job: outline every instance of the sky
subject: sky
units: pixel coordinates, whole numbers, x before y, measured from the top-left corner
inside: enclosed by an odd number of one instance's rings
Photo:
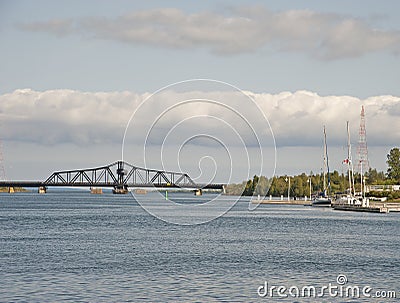
[[[365,106],[370,166],[386,171],[386,155],[400,140],[400,87],[397,76],[400,65],[400,3],[394,0],[378,1],[138,1],[0,1],[0,131],[4,167],[8,179],[44,179],[55,170],[88,167],[107,164],[121,158],[122,143],[126,134],[124,157],[135,165],[186,171],[195,176],[203,174],[203,179],[212,178],[216,166],[216,181],[225,182],[227,177],[236,182],[261,171],[264,175],[320,172],[322,165],[322,128],[326,124],[330,167],[340,172],[345,169],[341,163],[346,156],[346,121],[350,121],[353,158],[356,157],[361,105]],[[193,97],[203,101],[167,107]],[[210,79],[218,81],[195,81],[172,84],[191,79]]]

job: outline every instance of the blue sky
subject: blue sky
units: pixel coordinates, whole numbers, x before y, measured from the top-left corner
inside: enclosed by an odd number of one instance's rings
[[[324,122],[330,126],[332,149],[338,154],[331,157],[340,163],[345,138],[340,138],[346,120],[352,120],[352,136],[356,145],[360,108],[361,104],[367,104],[367,130],[373,166],[385,171],[385,156],[400,136],[393,126],[399,120],[396,111],[400,93],[398,74],[400,67],[400,1],[167,1],[0,1],[0,113],[3,117],[1,134],[6,162],[6,169],[12,177],[18,178],[28,165],[32,167],[27,178],[44,177],[51,170],[113,161],[120,156],[109,144],[109,132],[94,136],[92,131],[76,141],[68,130],[76,125],[69,122],[52,124],[45,115],[36,114],[35,106],[63,121],[66,115],[76,117],[70,110],[72,105],[96,115],[96,104],[91,110],[87,108],[85,98],[105,101],[113,109],[119,101],[114,92],[130,92],[133,99],[142,100],[145,95],[173,82],[196,78],[208,78],[227,82],[254,94],[261,107],[277,98],[277,107],[287,103],[288,92],[297,112],[280,110],[292,119],[301,115],[316,124],[314,128],[300,123],[299,128],[307,131],[306,141],[302,130],[297,134],[275,121],[270,122],[276,129],[279,154],[277,173],[297,173],[303,171],[319,171],[321,164],[313,160],[321,154],[321,130]],[[52,129],[52,139],[43,139],[42,132],[28,136],[33,129]],[[307,151],[303,161],[292,160],[296,149]],[[73,123],[96,126],[89,118],[80,118]],[[320,102],[325,102],[318,112],[307,109]],[[22,157],[27,149],[32,153],[21,163],[17,157]],[[72,151],[80,154],[74,160],[68,157]],[[329,109],[330,117],[318,117],[325,114],[324,108]],[[95,148],[86,146],[84,142],[97,144]],[[93,150],[99,151],[97,158],[91,156]],[[114,131],[124,132],[120,124]],[[350,107],[344,111],[340,102]],[[52,107],[58,107],[60,112],[54,113]],[[98,92],[107,92],[107,96],[100,96]]]
[[[175,81],[191,78],[210,78],[221,79],[245,89],[257,92],[269,92],[294,91],[303,89],[313,91],[323,95],[331,94],[364,97],[385,94],[399,95],[400,89],[397,80],[397,71],[400,66],[399,57],[384,49],[376,52],[368,52],[360,56],[330,60],[317,60],[304,51],[281,51],[267,46],[238,54],[220,55],[212,53],[207,47],[197,46],[190,49],[171,48],[140,43],[125,43],[114,40],[98,39],[77,34],[61,36],[53,35],[46,32],[21,30],[18,25],[53,20],[95,17],[116,18],[127,13],[152,9],[169,8],[176,8],[187,14],[203,12],[211,12],[222,15],[230,15],[229,10],[233,7],[262,6],[274,12],[305,9],[320,13],[338,14],[351,19],[360,18],[373,28],[398,32],[400,28],[398,13],[400,6],[398,1],[237,1],[189,1],[112,1],[1,1],[1,30],[0,35],[2,46],[0,62],[2,67],[0,92],[5,93],[15,89],[27,87],[40,90],[59,88],[68,88],[89,91],[97,91],[132,90],[140,92],[151,91]]]

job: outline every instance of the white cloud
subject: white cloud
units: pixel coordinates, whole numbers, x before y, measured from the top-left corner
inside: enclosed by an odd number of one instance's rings
[[[29,163],[41,163],[43,175],[55,169],[83,167],[106,164],[119,158],[122,138],[126,124],[132,113],[150,94],[137,94],[133,92],[83,92],[71,90],[51,90],[40,92],[25,88],[0,96],[0,133],[11,164],[17,167],[22,160]],[[343,147],[346,143],[346,120],[350,121],[354,158],[358,137],[359,117],[361,105],[365,105],[368,144],[373,166],[384,170],[386,153],[400,142],[400,98],[393,96],[376,96],[363,100],[348,96],[322,96],[306,91],[299,91],[294,93],[264,94],[248,92],[268,118],[274,133],[278,149],[278,173],[319,172],[322,161],[322,126],[326,125],[330,152],[331,168],[340,170],[340,164],[346,153]],[[247,171],[241,168],[247,165],[246,154],[243,149],[242,137],[251,154],[251,174],[259,173],[260,160],[252,133],[247,124],[235,112],[212,103],[196,102],[179,106],[166,112],[156,124],[150,135],[150,139],[143,150],[143,141],[151,125],[161,113],[170,106],[182,100],[201,98],[218,101],[230,106],[246,117],[262,140],[265,166],[263,170],[269,173],[273,170],[273,150],[267,124],[255,110],[250,100],[233,91],[190,91],[182,92],[166,91],[145,103],[134,117],[128,132],[127,141],[128,147],[125,151],[126,160],[137,165],[158,168],[165,164],[167,169],[177,170],[178,147],[193,135],[206,134],[214,136],[225,144],[231,153],[234,169],[234,180],[239,181],[246,178]],[[224,149],[214,141],[203,137],[195,140],[182,150],[181,168],[195,176],[198,172],[197,161],[209,151],[217,159],[225,159],[220,164],[224,173],[229,173],[229,162]],[[22,169],[11,173],[17,178],[26,173]],[[161,156],[161,145],[165,137],[167,146]],[[23,152],[16,146],[25,146]],[[32,167],[30,174],[34,177],[35,173]],[[146,163],[142,155],[146,154]],[[169,130],[173,131],[166,137]]]
[[[52,90],[40,92],[29,89],[22,89],[0,96],[0,113],[3,127],[1,133],[2,138],[9,140],[39,142],[43,144],[57,144],[64,143],[89,144],[99,142],[121,142],[122,134],[128,115],[124,108],[126,106],[131,107],[140,101],[140,97],[134,93],[124,92],[105,93],[101,92],[92,93],[69,90]]]
[[[320,59],[334,59],[356,57],[368,53],[378,51],[389,51],[397,54],[400,49],[400,32],[393,30],[381,30],[376,28],[366,20],[357,19],[342,15],[316,12],[308,10],[291,10],[279,12],[273,12],[261,6],[236,8],[222,14],[206,11],[189,14],[181,10],[173,8],[165,8],[137,11],[113,18],[99,17],[90,17],[72,20],[66,20],[62,19],[30,23],[19,25],[21,29],[30,31],[47,32],[60,36],[70,33],[78,33],[88,37],[118,41],[130,43],[181,49],[204,48],[218,54],[233,54],[253,51],[268,47],[279,50],[294,52],[303,52]]]
[[[19,24],[18,27],[19,28],[23,30],[42,32],[48,32],[55,35],[60,37],[64,36],[73,32],[73,20],[69,19],[54,19],[48,21],[31,23],[27,24]]]
[[[51,90],[40,92],[29,89],[21,89],[8,94],[0,95],[0,113],[2,122],[1,137],[6,140],[36,142],[43,144],[59,144],[64,143],[85,144],[115,142],[121,142],[125,127],[131,115],[138,106],[150,94],[137,94],[133,92],[83,92],[71,90]],[[269,120],[278,145],[283,146],[297,146],[301,145],[318,146],[322,140],[322,126],[327,125],[328,141],[333,145],[342,145],[346,140],[345,128],[347,120],[351,122],[353,142],[357,141],[361,105],[365,106],[366,113],[368,145],[394,145],[400,141],[400,98],[393,96],[381,96],[371,97],[364,100],[348,96],[322,96],[306,91],[284,92],[277,94],[262,94],[246,92],[253,98]],[[160,144],[169,130],[176,126],[174,136],[169,135],[175,143],[198,132],[211,133],[222,138],[226,137],[226,142],[238,145],[242,144],[235,136],[233,128],[244,138],[250,138],[246,143],[253,144],[251,137],[251,129],[237,113],[247,118],[258,133],[268,132],[268,124],[251,107],[251,102],[236,92],[179,92],[167,91],[149,100],[133,118],[131,125],[135,130],[129,129],[133,141],[143,137],[157,117],[170,106],[187,99],[208,99],[221,102],[235,109],[237,114],[219,105],[201,101],[182,105],[167,111],[156,124],[150,135],[153,144]]]

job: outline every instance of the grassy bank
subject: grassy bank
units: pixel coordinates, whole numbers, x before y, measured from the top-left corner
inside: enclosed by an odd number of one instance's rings
[[[14,192],[27,192],[28,190],[24,188],[20,187],[14,187]],[[7,193],[9,192],[9,188],[7,187],[0,187],[0,193]]]

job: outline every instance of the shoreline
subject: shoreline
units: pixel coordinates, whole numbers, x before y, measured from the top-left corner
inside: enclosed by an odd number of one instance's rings
[[[14,193],[21,192],[28,192],[28,190],[22,187],[13,187],[13,193],[16,192]],[[9,193],[9,187],[0,187],[0,193]]]

